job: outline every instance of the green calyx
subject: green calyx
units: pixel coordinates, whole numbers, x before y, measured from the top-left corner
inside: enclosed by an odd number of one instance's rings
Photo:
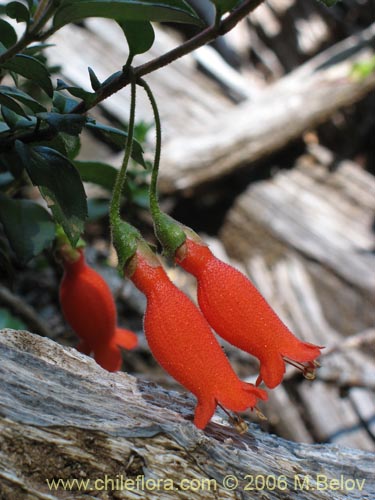
[[[72,246],[64,230],[61,225],[56,225],[55,234],[56,234],[55,247],[57,255],[65,261],[73,262],[79,259],[80,253],[80,249],[85,247],[86,245],[83,239],[79,238],[78,242],[76,243],[75,247]]]
[[[182,225],[168,215],[160,211],[156,216],[154,213],[154,225],[155,233],[163,248],[164,254],[169,258],[173,259],[177,250],[186,240],[186,235]]]
[[[121,220],[112,226],[112,239],[118,258],[118,268],[121,273],[125,270],[129,262],[137,251],[138,243],[142,238],[138,230],[131,225]]]

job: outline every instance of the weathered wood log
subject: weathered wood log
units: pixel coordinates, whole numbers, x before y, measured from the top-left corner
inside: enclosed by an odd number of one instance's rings
[[[375,380],[375,364],[371,355],[367,355],[358,348],[329,350],[329,346],[336,345],[343,341],[343,336],[332,328],[325,319],[318,295],[315,290],[311,279],[301,259],[294,256],[279,261],[269,271],[264,262],[260,262],[261,257],[251,259],[249,268],[256,277],[257,286],[269,302],[297,336],[305,341],[328,347],[327,355],[323,349],[321,360],[322,367],[316,372],[317,379],[312,385],[310,381],[294,384],[283,392],[278,387],[271,395],[271,412],[282,415],[289,412],[293,421],[289,434],[290,438],[297,439],[301,432],[309,428],[311,434],[321,441],[331,441],[346,446],[351,446],[375,451],[375,440],[368,438],[373,426],[372,421],[375,416],[374,385],[371,381]],[[271,281],[274,285],[264,287],[264,281]],[[277,423],[276,428],[286,423],[281,420]],[[269,276],[264,279],[266,272]]]
[[[166,142],[163,151],[160,186],[166,192],[191,188],[214,179],[220,178],[238,168],[247,166],[251,163],[281,148],[291,141],[301,136],[303,132],[325,121],[337,110],[359,100],[375,87],[375,74],[373,73],[363,80],[359,80],[351,76],[353,64],[371,57],[374,53],[370,46],[375,34],[375,23],[370,28],[339,43],[323,52],[261,92],[251,101],[246,101],[232,109],[216,115],[213,120],[205,122],[192,133],[186,129],[185,133]]]
[[[238,268],[250,277],[259,290],[282,319],[299,338],[318,345],[326,346],[321,355],[321,366],[316,374],[317,382],[304,381],[299,372],[289,366],[285,378],[286,383],[269,392],[269,400],[263,410],[273,428],[282,437],[296,441],[312,442],[316,439],[341,445],[375,451],[375,440],[370,437],[375,428],[375,397],[375,366],[372,353],[364,346],[374,344],[375,330],[371,328],[344,341],[343,335],[333,329],[324,316],[322,305],[302,258],[291,252],[272,266],[267,265],[265,258],[260,255],[253,256],[241,266],[238,261],[231,260],[218,240],[205,237],[206,241],[215,255],[222,260]],[[237,369],[241,366],[241,371],[249,382],[255,383],[256,375],[248,377],[252,373],[249,356],[225,343],[225,349]],[[310,398],[313,390],[314,397]]]
[[[324,314],[331,326],[337,331],[349,335],[373,326],[374,322],[373,296],[375,289],[375,259],[372,251],[374,247],[374,236],[371,229],[375,207],[375,184],[372,176],[353,163],[339,160],[324,148],[315,145],[310,148],[310,155],[304,155],[298,159],[293,169],[280,171],[269,180],[254,183],[241,195],[228,213],[221,234],[230,255],[242,263],[261,253],[268,264],[273,264],[294,252],[298,252],[314,281]],[[325,155],[329,161],[322,162]]]
[[[87,494],[90,498],[115,499],[143,498],[152,499],[184,498],[195,499],[287,499],[292,497],[298,499],[371,499],[375,494],[373,467],[374,454],[330,445],[308,445],[292,443],[262,432],[253,424],[245,435],[238,435],[218,417],[202,433],[189,421],[195,404],[190,396],[166,391],[152,384],[142,383],[124,373],[111,374],[101,369],[95,362],[75,351],[24,331],[2,330],[0,336],[0,496],[2,500],[80,498]],[[56,488],[50,489],[46,480],[78,480],[70,484],[56,483]]]

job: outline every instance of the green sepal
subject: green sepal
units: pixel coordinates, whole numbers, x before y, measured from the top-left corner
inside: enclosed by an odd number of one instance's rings
[[[177,250],[186,240],[186,235],[182,225],[170,216],[162,212],[155,216],[154,217],[154,227],[155,233],[163,248],[163,253],[169,258],[173,259]]]
[[[71,245],[70,241],[63,228],[60,224],[56,224],[55,229],[56,243],[57,247],[60,247],[64,245],[68,245],[71,246]],[[73,251],[74,249],[85,248],[86,244],[84,240],[80,237],[79,238],[77,242],[74,247],[72,247]]]
[[[112,241],[118,257],[118,269],[120,273],[123,273],[130,260],[135,254],[137,250],[138,244],[142,237],[138,230],[130,224],[120,220],[113,225],[112,230]]]

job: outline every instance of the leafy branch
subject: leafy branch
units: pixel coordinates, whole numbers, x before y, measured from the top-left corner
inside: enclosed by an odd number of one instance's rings
[[[235,27],[235,25],[261,4],[265,0],[245,0],[239,7],[234,10],[224,19],[218,23],[216,22],[182,44],[166,53],[132,69],[132,73],[136,79],[138,79],[157,70],[162,68],[202,46],[225,34]],[[131,77],[128,69],[129,65],[125,65],[121,73],[100,85],[92,96],[89,102],[81,101],[74,108],[70,110],[68,114],[82,114],[88,111],[112,95],[125,87],[130,83]],[[6,149],[13,145],[16,138],[25,143],[44,140],[50,140],[57,134],[56,129],[50,126],[46,126],[35,130],[19,133],[15,136],[10,136],[3,141],[4,148]]]
[[[41,41],[49,37],[54,31],[50,30],[42,35],[41,31],[46,24],[53,15],[60,0],[41,0],[38,5],[31,23],[27,22],[27,26],[25,31],[21,38],[11,47],[0,55],[0,64],[4,63],[15,55],[21,52],[31,43],[35,41]]]

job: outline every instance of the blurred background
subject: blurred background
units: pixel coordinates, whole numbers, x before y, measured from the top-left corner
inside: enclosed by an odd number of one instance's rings
[[[216,255],[245,272],[291,329],[299,338],[325,347],[315,382],[308,381],[291,368],[281,386],[269,393],[271,401],[259,407],[269,420],[260,422],[251,416],[264,430],[292,440],[309,443],[328,442],[375,451],[375,239],[375,172],[374,149],[375,127],[375,23],[373,3],[365,0],[343,0],[330,9],[312,0],[268,0],[225,37],[146,77],[154,92],[160,108],[163,130],[163,150],[159,185],[163,209],[201,234]],[[142,332],[142,316],[146,301],[130,282],[122,280],[116,270],[116,258],[109,241],[108,216],[109,191],[86,183],[90,215],[85,234],[87,261],[106,278],[117,300],[119,324],[139,333],[140,347],[124,354],[123,370],[176,390],[183,390],[153,361]],[[58,301],[58,287],[62,272],[51,251],[30,262],[27,267],[17,267],[14,276],[0,281],[0,327],[23,328],[47,336],[67,346],[77,346],[77,338],[62,317]],[[89,89],[88,66],[93,68],[101,81],[120,69],[127,58],[127,47],[120,29],[107,19],[91,19],[82,24],[67,26],[54,35],[46,54],[56,76],[69,83]],[[123,215],[138,227],[149,241],[156,244],[147,207],[148,172],[133,164],[130,169]],[[83,132],[79,159],[104,162],[119,167],[122,157],[121,149],[104,135]],[[156,42],[150,51],[135,59],[136,66],[162,54],[194,35],[193,28],[164,24],[155,26]],[[129,107],[129,91],[124,89],[94,109],[90,115],[108,125],[125,126]],[[138,91],[136,138],[142,142],[147,158],[152,161],[154,138],[152,113],[145,95]],[[224,348],[240,378],[255,381],[257,361],[223,342]],[[195,300],[195,279],[166,262],[170,278]],[[213,18],[212,4],[207,0],[189,1],[210,24]],[[30,199],[38,196],[36,189],[27,187]]]

